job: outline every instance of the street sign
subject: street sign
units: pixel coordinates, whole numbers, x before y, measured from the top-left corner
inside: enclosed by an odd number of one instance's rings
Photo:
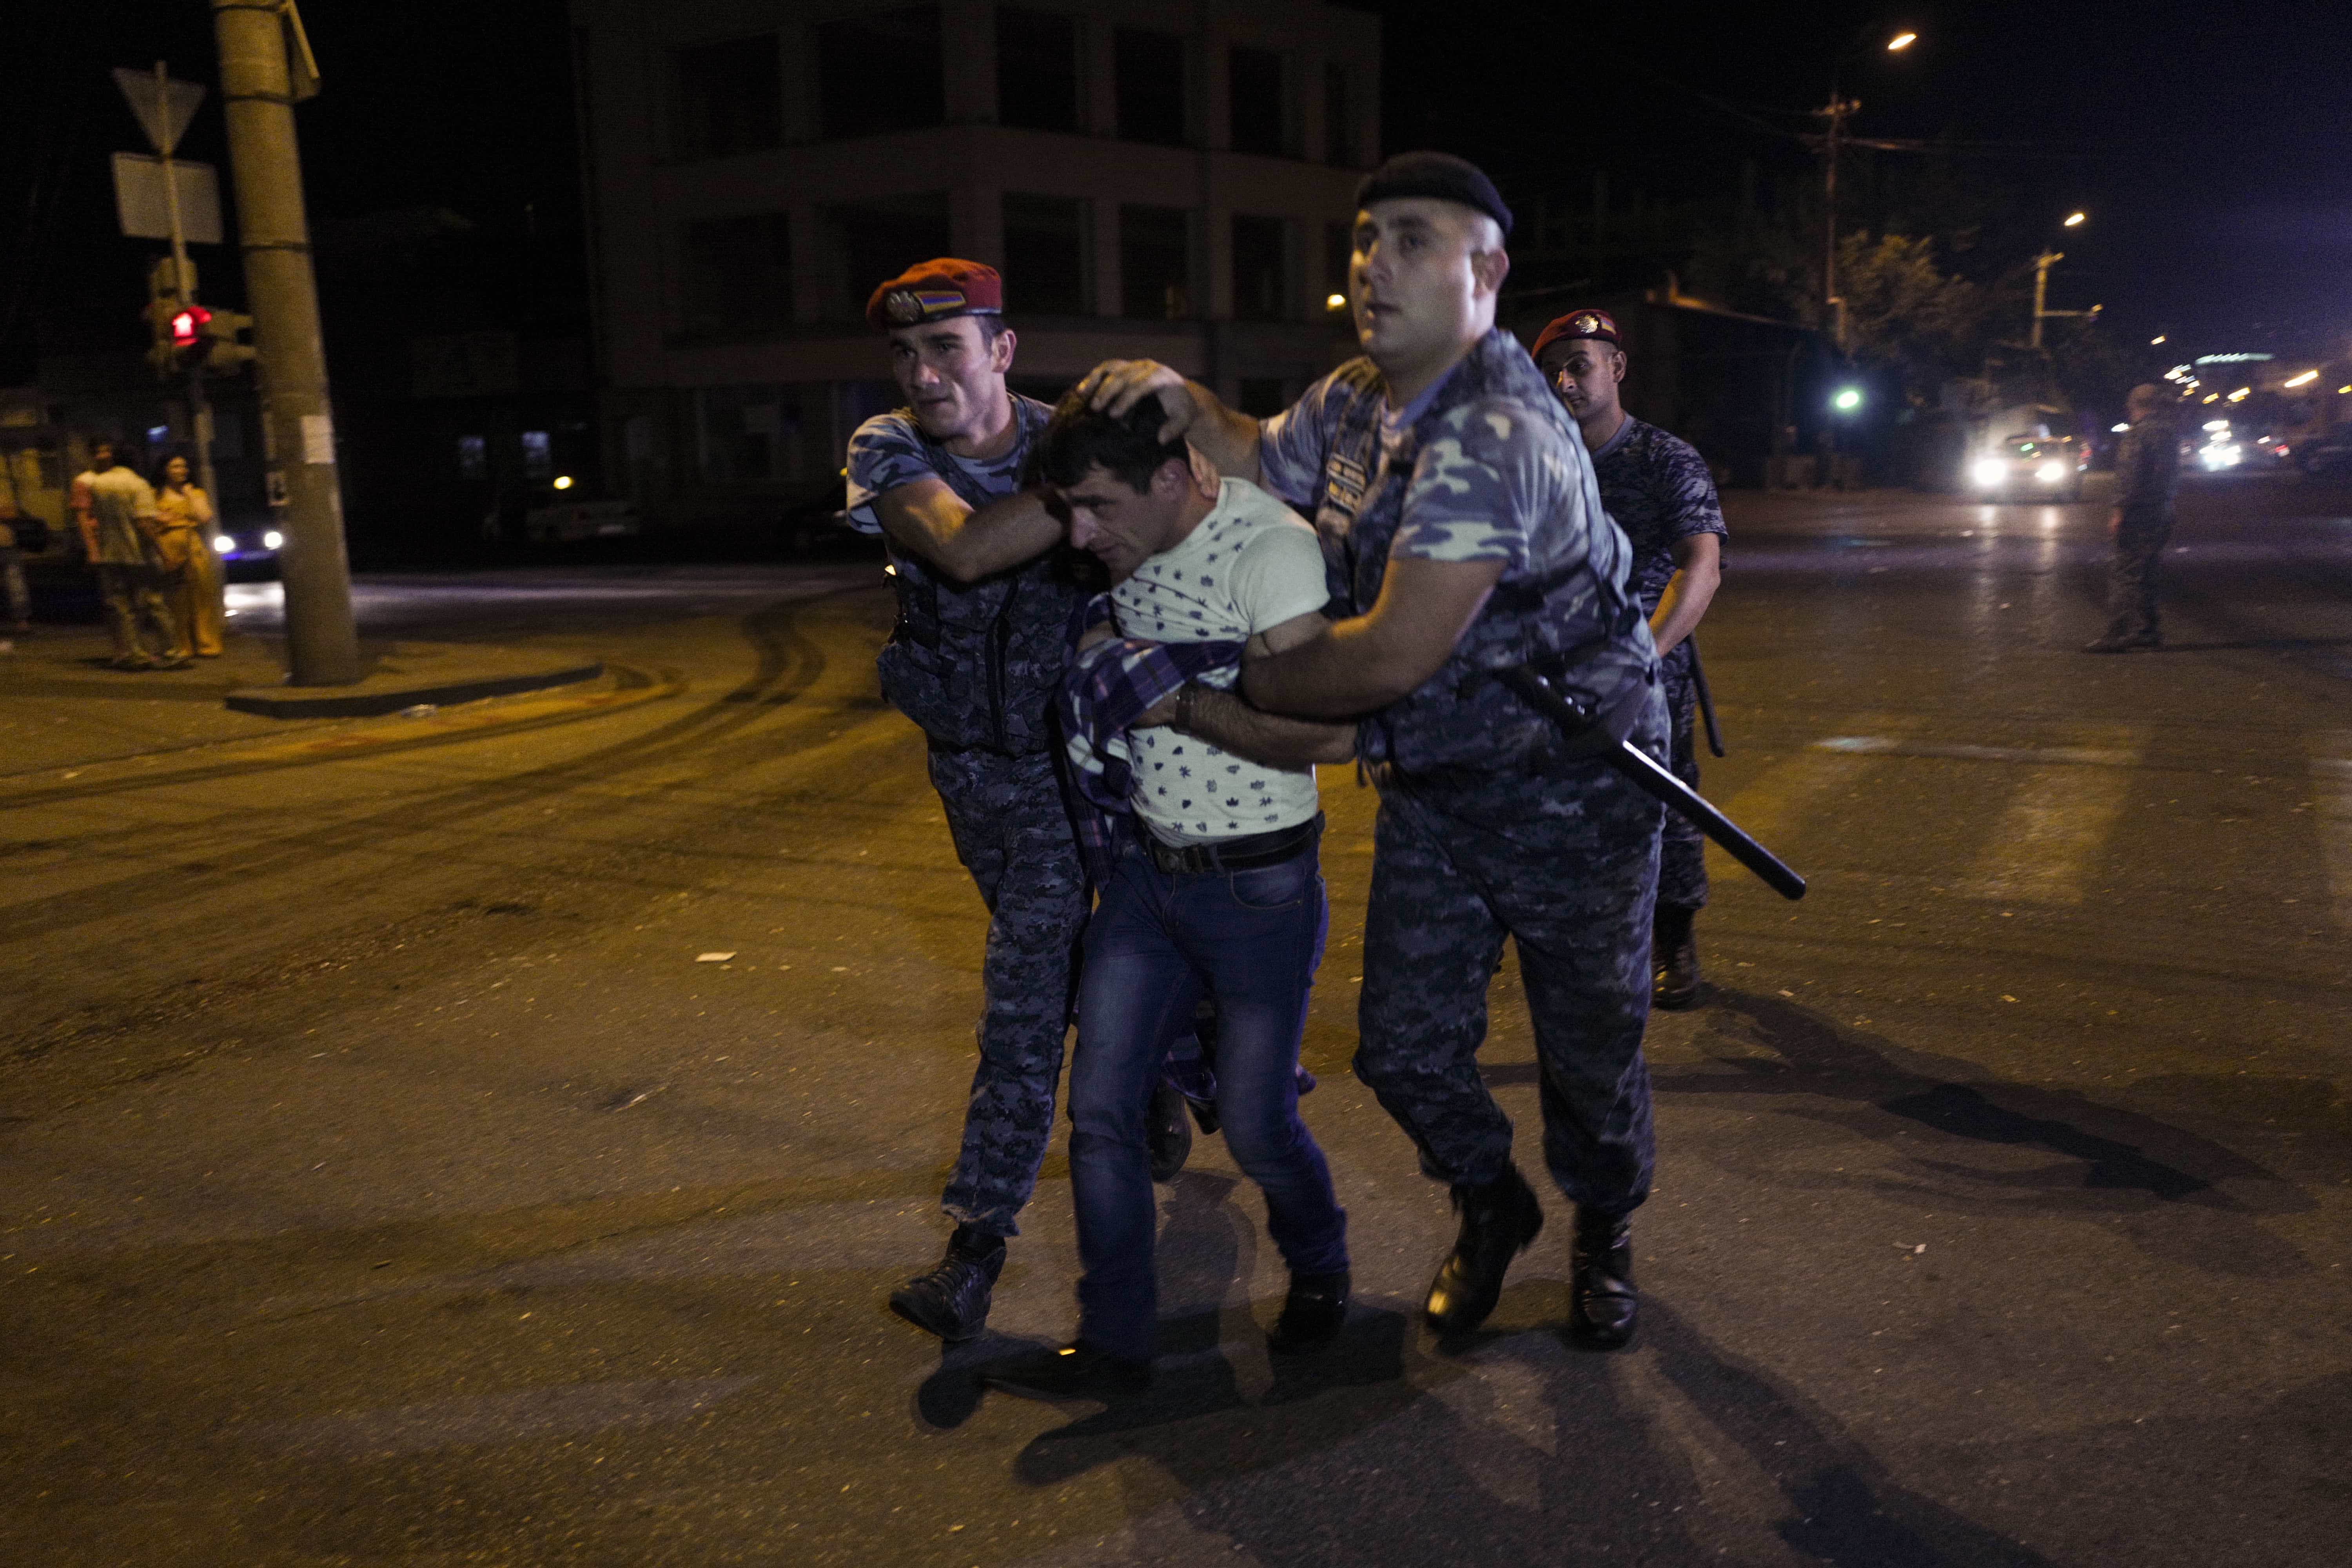
[[[159,78],[160,65],[155,72],[117,68],[111,73],[158,154],[170,155],[206,92],[205,86]]]
[[[167,189],[163,159],[116,152],[111,158],[121,231],[129,237],[172,239],[171,205],[172,190]],[[188,243],[218,244],[225,240],[216,171],[208,163],[173,160],[169,165],[179,205],[184,240]]]

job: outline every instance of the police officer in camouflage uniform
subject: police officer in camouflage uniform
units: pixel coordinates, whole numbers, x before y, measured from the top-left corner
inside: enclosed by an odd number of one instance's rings
[[[1367,922],[1356,1071],[1417,1144],[1424,1172],[1451,1185],[1461,1230],[1425,1300],[1425,1316],[1441,1333],[1466,1332],[1493,1310],[1508,1265],[1543,1224],[1538,1201],[1511,1160],[1512,1125],[1483,1083],[1475,1056],[1486,1034],[1486,995],[1507,934],[1517,943],[1538,1044],[1546,1163],[1577,1207],[1570,1330],[1587,1344],[1622,1345],[1636,1323],[1629,1215],[1648,1194],[1654,1160],[1648,1079],[1640,1049],[1650,998],[1649,952],[1661,808],[1520,700],[1493,673],[1530,662],[1556,676],[1654,755],[1664,756],[1668,731],[1649,629],[1629,585],[1630,550],[1603,511],[1580,437],[1523,347],[1493,324],[1510,214],[1481,171],[1447,154],[1393,157],[1360,186],[1349,289],[1363,357],[1344,365],[1263,426],[1162,367],[1138,362],[1099,366],[1085,384],[1113,413],[1156,395],[1176,429],[1228,471],[1253,478],[1316,520],[1344,619],[1311,643],[1244,665],[1244,697],[1267,710],[1305,718],[1360,718],[1359,755],[1373,766],[1381,795]]]
[[[908,405],[862,423],[848,446],[848,515],[854,526],[884,535],[895,567],[898,619],[878,662],[883,694],[927,734],[929,767],[958,854],[990,909],[978,1056],[961,1145],[941,1206],[957,1225],[940,1264],[893,1293],[893,1311],[950,1342],[976,1335],[1049,1141],[1075,978],[1075,952],[1087,915],[1085,875],[1058,785],[1048,711],[1060,685],[1069,616],[1085,595],[1058,551],[1063,528],[1021,481],[1049,408],[1006,387],[1017,337],[1002,318],[1002,282],[992,268],[945,258],[919,264],[875,289],[866,318],[888,335],[893,376]]]
[[[1554,320],[1538,335],[1530,352],[1578,425],[1594,467],[1603,507],[1626,535],[1633,552],[1632,581],[1661,656],[1662,679],[1672,724],[1671,768],[1694,791],[1698,787],[1693,634],[1719,584],[1721,540],[1727,532],[1712,478],[1701,455],[1682,439],[1625,413],[1618,393],[1627,363],[1617,324],[1603,311],[1581,309]],[[1668,812],[1664,826],[1653,947],[1654,1005],[1672,1009],[1690,1007],[1698,998],[1701,979],[1693,931],[1696,915],[1707,900],[1704,835],[1693,821]]]
[[[2162,552],[2172,530],[2179,481],[2179,435],[2163,390],[2151,383],[2134,387],[2126,399],[2130,427],[2116,454],[2117,498],[2107,522],[2114,547],[2108,587],[2109,624],[2102,636],[2084,646],[2084,652],[2115,653],[2162,646],[2157,610],[2157,576]]]

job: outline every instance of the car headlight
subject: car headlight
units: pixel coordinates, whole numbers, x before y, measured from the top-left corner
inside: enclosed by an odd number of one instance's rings
[[[2009,466],[2004,458],[1984,458],[1976,462],[1971,468],[1972,480],[1979,487],[1988,488],[1996,487],[2005,482],[2008,477]]]
[[[2067,466],[2061,460],[2053,459],[2042,462],[2036,469],[2036,479],[2043,484],[2055,484],[2063,481],[2067,476]]]
[[[2241,459],[2241,450],[2235,444],[2213,444],[2201,449],[2200,458],[2206,468],[2216,469],[2237,465]]]
[[[216,552],[226,553],[236,552],[236,542],[232,537],[223,534],[215,537],[212,541],[212,547]]]
[[[268,531],[261,538],[264,548],[276,551],[283,545],[283,534],[277,531]]]

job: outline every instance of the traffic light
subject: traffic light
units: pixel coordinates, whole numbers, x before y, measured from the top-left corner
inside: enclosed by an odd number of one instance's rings
[[[201,307],[194,306],[195,279],[193,262],[184,268],[168,256],[159,260],[149,274],[150,298],[144,311],[153,334],[148,356],[161,378],[167,379],[184,366],[184,355],[195,348],[202,335]]]
[[[199,305],[189,303],[179,307],[171,315],[168,321],[170,343],[174,352],[196,349],[208,328],[213,312]]]
[[[249,344],[239,341],[241,335],[249,333],[254,319],[248,314],[224,310],[204,311],[198,327],[205,341],[205,367],[215,374],[228,374],[254,358],[257,351]]]

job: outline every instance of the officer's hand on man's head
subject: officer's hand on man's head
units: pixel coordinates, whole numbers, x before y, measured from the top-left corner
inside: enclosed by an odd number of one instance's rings
[[[1125,361],[1112,360],[1099,364],[1080,382],[1076,390],[1087,397],[1090,407],[1116,418],[1123,416],[1146,396],[1157,395],[1167,418],[1157,438],[1164,444],[1172,442],[1188,432],[1201,413],[1181,375],[1171,368],[1150,360]]]

